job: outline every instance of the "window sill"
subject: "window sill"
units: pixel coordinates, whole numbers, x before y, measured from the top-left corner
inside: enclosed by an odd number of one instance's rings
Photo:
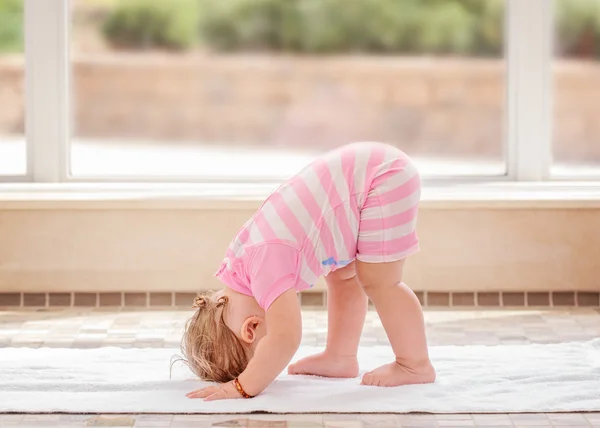
[[[273,184],[232,184],[118,183],[96,183],[90,184],[76,183],[54,184],[6,183],[0,185],[0,209],[256,209],[262,201],[277,186]],[[600,182],[574,182],[516,183],[499,182],[495,183],[450,184],[439,186],[425,186],[422,199],[422,208],[450,209],[475,208],[600,208]]]

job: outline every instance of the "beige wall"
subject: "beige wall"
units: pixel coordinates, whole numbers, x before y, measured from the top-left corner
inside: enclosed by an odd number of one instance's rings
[[[18,205],[0,208],[0,291],[158,291],[195,291],[201,288],[219,286],[212,276],[232,236],[254,211],[254,203],[245,203],[233,208],[218,205],[202,208],[201,204],[173,206],[139,207],[124,204],[118,208],[100,204],[53,206],[36,209]],[[441,208],[425,205],[421,211],[419,228],[423,250],[408,262],[406,280],[415,290],[600,290],[600,208],[481,208],[465,207]]]

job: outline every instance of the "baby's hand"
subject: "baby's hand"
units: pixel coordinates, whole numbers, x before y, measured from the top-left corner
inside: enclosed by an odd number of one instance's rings
[[[242,398],[241,394],[237,390],[232,381],[227,383],[213,386],[206,387],[186,394],[187,398],[201,398],[205,401],[210,401],[226,399],[235,399]]]

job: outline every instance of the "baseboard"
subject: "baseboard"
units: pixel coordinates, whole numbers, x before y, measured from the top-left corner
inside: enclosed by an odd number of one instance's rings
[[[195,294],[187,292],[118,292],[111,293],[98,292],[62,292],[58,293],[0,293],[0,308],[93,308],[102,307],[159,309],[191,307]],[[449,308],[543,308],[558,307],[562,308],[577,307],[600,308],[600,292],[580,291],[537,291],[533,292],[493,291],[455,291],[451,292],[417,291],[416,294],[423,307],[432,308],[448,307]],[[300,292],[301,306],[315,308],[326,308],[327,292],[320,290]]]

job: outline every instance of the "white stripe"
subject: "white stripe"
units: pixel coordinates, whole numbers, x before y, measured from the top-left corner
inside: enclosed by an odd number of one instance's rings
[[[333,213],[327,220],[329,225],[330,223],[333,228],[333,235],[337,253],[337,261],[343,260],[347,260],[351,258],[350,250],[345,244],[344,233],[339,226]],[[354,215],[350,212],[350,208],[348,202],[335,210],[341,210],[349,220],[350,229],[346,232],[352,234],[354,242],[356,242],[358,231],[358,222],[354,219]]]
[[[366,194],[360,194],[363,190],[365,185],[367,165],[371,155],[371,150],[357,150],[355,154],[354,175],[351,179],[354,179],[354,188],[356,193],[360,193],[357,199],[358,205],[361,206],[366,198]]]
[[[241,257],[245,252],[244,246],[239,239],[236,239],[231,248],[236,257],[237,258]]]
[[[329,214],[324,217],[324,221],[331,232],[335,253],[326,254],[322,254],[318,262],[322,262],[325,259],[336,256],[338,260],[346,251],[343,238],[338,224],[335,217],[335,211],[331,211]],[[341,210],[341,207],[336,208]]]
[[[349,209],[349,217],[350,225],[356,228],[360,220],[360,211],[358,208],[360,206],[359,201],[359,197],[357,196],[352,196],[350,204],[351,202],[352,206],[356,206],[357,210],[352,210],[350,206]]]
[[[315,201],[321,208],[323,220],[328,226],[333,236],[335,236],[335,231],[336,225],[332,223],[330,218],[332,212],[328,194],[322,187],[319,177],[312,166],[305,170],[300,178],[304,180],[305,185],[313,197]],[[325,254],[325,248],[321,239],[322,235],[321,231],[317,231],[311,238],[315,251],[315,255],[319,261],[330,256]]]
[[[316,281],[318,278],[312,271],[306,259],[304,254],[302,252],[301,257],[301,267],[299,277],[300,275],[300,279],[310,285],[314,285]]]
[[[392,190],[405,184],[413,178],[418,175],[418,171],[416,169],[413,164],[409,163],[401,171],[397,171],[395,174],[391,175],[385,180],[380,183],[377,187],[380,194]]]
[[[252,222],[248,227],[249,237],[248,242],[249,246],[251,244],[258,244],[264,242],[264,239],[258,228],[254,222]]]
[[[399,214],[415,206],[419,203],[420,197],[420,191],[415,191],[407,197],[387,205],[386,204],[384,209],[387,217],[388,216]],[[382,214],[382,209],[379,205],[374,207],[361,210],[361,219],[366,220],[376,219],[381,218]]]
[[[340,155],[336,153],[336,155],[329,158],[326,164],[325,164],[329,171],[335,187],[342,203],[349,199],[349,185],[348,185],[342,169],[342,159]]]
[[[334,152],[322,166],[328,168],[333,183],[324,183],[325,189],[330,184],[334,186],[342,202],[344,202],[342,206],[335,208],[342,211],[346,218],[351,229],[347,231],[342,231],[329,202],[329,196],[323,187],[314,171],[312,176],[307,178],[307,184],[318,202],[324,201],[323,204],[324,221],[331,232],[335,253],[329,254],[324,253],[324,247],[322,241],[312,243],[321,250],[317,260],[321,261],[330,257],[335,256],[337,261],[350,259],[350,249],[345,246],[344,233],[352,233],[356,239],[358,227],[358,220],[349,205],[351,203],[350,198],[349,186],[345,177],[342,167],[342,159],[340,153]],[[362,168],[363,182],[365,173],[364,168]]]
[[[351,204],[354,204],[354,202],[350,202],[345,204],[344,209],[346,210],[346,214],[349,220],[350,229],[354,239],[354,242],[356,242],[358,238],[359,220],[356,216],[353,209]],[[349,252],[344,260],[348,260],[353,258],[355,254],[349,254]],[[356,245],[353,249],[356,250]],[[347,251],[348,253],[348,248]]]
[[[358,220],[350,206],[354,201],[350,201],[349,186],[344,175],[342,168],[342,160],[341,156],[337,155],[327,163],[333,179],[335,187],[344,205],[335,209],[338,210],[343,210],[343,214],[346,218],[351,229],[347,231],[341,231],[341,225],[337,222],[331,226],[335,228],[336,247],[338,254],[338,260],[347,260],[351,257],[350,253],[353,249],[347,247],[343,238],[344,233],[348,233],[352,235],[355,242],[357,240]]]
[[[323,219],[328,226],[332,234],[335,235],[335,224],[332,224],[330,219],[332,211],[328,195],[323,188],[319,178],[313,168],[308,168],[303,176],[306,185],[318,205],[321,206]],[[317,234],[319,239],[319,243],[313,242],[315,249],[319,249],[318,254],[322,256],[325,249],[323,244],[320,240],[321,236],[320,230]]]
[[[312,235],[310,241],[313,246],[315,257],[320,263],[322,260],[327,259],[330,255],[325,254],[325,249],[323,245],[321,239],[321,235],[323,235],[319,232]]]
[[[311,167],[304,172],[302,176],[307,187],[313,196],[318,205],[322,207],[322,213],[325,214],[329,213],[331,210],[331,206],[329,202],[329,197],[327,193],[323,188],[321,184],[320,180],[315,170]]]
[[[360,240],[364,242],[377,242],[382,241],[383,237],[384,238],[388,239],[386,240],[400,238],[404,236],[408,235],[414,231],[416,227],[416,217],[414,220],[406,224],[386,229],[384,234],[382,230],[371,231],[360,233]]]
[[[402,157],[402,153],[397,149],[389,146],[386,146],[384,152],[384,159],[382,163],[382,165],[386,166],[391,163],[395,160]]]
[[[241,257],[245,252],[245,246],[240,240],[238,235],[235,239],[230,248],[233,253],[234,253],[236,257]],[[254,216],[247,220],[244,224],[240,230],[240,232],[246,229],[246,230],[250,228],[254,223]]]
[[[263,206],[261,210],[265,218],[265,219],[279,239],[286,240],[298,244],[298,243],[293,235],[287,227],[275,209],[273,205],[269,200]]]

